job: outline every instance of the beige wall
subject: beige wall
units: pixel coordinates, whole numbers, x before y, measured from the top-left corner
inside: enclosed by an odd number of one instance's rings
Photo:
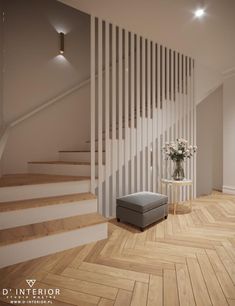
[[[223,192],[235,194],[235,75],[231,76],[233,77],[228,78],[224,81],[223,102],[223,118],[224,122],[223,141],[223,152],[224,156],[223,167]]]
[[[4,50],[3,41],[3,21],[2,17],[3,11],[3,0],[0,0],[0,17],[1,15],[0,22],[0,130],[3,123],[3,48]]]
[[[196,104],[198,104],[205,100],[207,96],[208,96],[215,91],[218,87],[222,85],[223,81],[222,74],[219,72],[208,67],[197,61],[196,60],[195,67],[195,100]]]
[[[8,123],[39,105],[61,93],[89,77],[89,45],[90,41],[89,34],[89,16],[54,0],[10,0],[3,0],[7,16],[4,33],[6,50],[5,55],[5,64],[6,70],[4,80],[4,119]],[[89,137],[89,88],[86,87],[47,109],[16,127],[11,133],[3,158],[3,173],[27,172],[27,160],[57,160],[57,150],[84,148],[85,142]],[[59,39],[57,34],[61,31],[65,32],[65,50],[64,57],[59,55]]]
[[[197,160],[197,194],[198,196],[206,194],[210,194],[213,189],[218,190],[222,190],[223,170],[223,87],[221,86],[212,93],[199,104],[197,106],[197,143],[198,147]]]

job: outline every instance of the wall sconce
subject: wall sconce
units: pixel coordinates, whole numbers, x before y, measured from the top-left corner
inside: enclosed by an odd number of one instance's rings
[[[64,33],[62,32],[60,32],[59,35],[60,47],[60,51],[59,49],[60,54],[64,54]]]

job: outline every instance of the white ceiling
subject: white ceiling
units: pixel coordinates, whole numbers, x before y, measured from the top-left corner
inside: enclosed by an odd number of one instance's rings
[[[235,67],[235,0],[135,0],[59,0],[62,2],[90,14],[101,17],[125,28],[145,36],[172,48],[194,57],[204,65],[221,72],[231,69]],[[206,16],[200,20],[193,18],[193,11],[200,6],[206,7]]]

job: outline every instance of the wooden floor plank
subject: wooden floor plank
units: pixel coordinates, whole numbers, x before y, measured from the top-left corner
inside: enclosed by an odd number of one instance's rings
[[[150,275],[149,288],[148,295],[147,306],[163,306],[163,278],[162,276]]]
[[[197,259],[188,258],[187,261],[190,277],[194,294],[195,299],[197,305],[202,305],[207,306],[212,305],[208,292],[199,264],[197,260]]]
[[[207,253],[211,264],[214,270],[222,288],[224,293],[227,298],[231,299],[235,299],[235,287],[228,273],[220,259],[217,254],[216,251],[211,250],[207,250]]]
[[[72,278],[66,277],[60,275],[48,274],[43,280],[43,282],[50,285],[59,286],[63,288],[83,293],[87,293],[87,294],[114,300],[116,297],[118,290],[119,289],[108,286],[102,285],[96,283],[84,281],[77,280]]]
[[[188,305],[192,306],[196,305],[195,302],[191,285],[190,277],[189,276],[188,269],[186,264],[176,264],[176,271],[178,288],[180,304],[182,306],[188,306]]]
[[[216,246],[215,248],[217,253],[226,269],[232,280],[235,285],[235,263],[227,252],[224,247],[220,246]]]
[[[136,282],[135,285],[133,294],[131,302],[131,306],[146,306],[147,302],[148,289],[148,285],[144,283],[138,282]]]
[[[175,270],[172,270],[164,269],[163,275],[164,287],[164,306],[180,306],[179,301],[177,285],[177,280]]]
[[[115,299],[115,303],[114,306],[129,306],[131,302],[132,294],[132,292],[120,289],[119,289],[116,300]]]
[[[197,255],[199,264],[201,268],[202,273],[211,299],[213,305],[217,305],[218,306],[227,304],[227,302],[222,290],[218,281],[215,273],[212,267],[206,254],[199,254]]]
[[[112,300],[110,300],[102,298],[101,299],[98,305],[99,306],[113,306],[114,305],[114,301]]]
[[[146,273],[142,273],[128,270],[115,268],[116,267],[109,267],[104,265],[100,265],[91,263],[83,262],[79,268],[79,269],[87,271],[100,273],[103,274],[112,276],[141,282],[148,283],[149,279],[149,275]]]
[[[120,289],[125,289],[131,291],[133,290],[134,286],[134,281],[128,279],[116,277],[99,273],[86,271],[78,269],[67,268],[63,271],[62,275],[70,278],[92,282],[104,285],[109,286]]]

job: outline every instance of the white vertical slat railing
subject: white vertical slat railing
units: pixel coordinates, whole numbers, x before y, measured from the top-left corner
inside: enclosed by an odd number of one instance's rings
[[[98,198],[98,211],[101,212],[103,211],[103,200],[102,196],[103,190],[102,186],[103,178],[103,161],[102,157],[103,151],[103,23],[101,19],[99,19],[98,22],[98,191],[99,189]]]
[[[190,144],[196,145],[196,118],[194,92],[194,60],[171,49],[159,45],[152,41],[95,17],[91,16],[90,44],[91,48],[91,97],[91,105],[90,109],[91,115],[91,192],[98,192],[98,211],[106,216],[115,216],[116,206],[116,198],[129,193],[144,190],[163,193],[161,181],[162,178],[171,178],[173,168],[171,162],[167,163],[162,153],[162,147],[166,141],[170,142],[182,137],[187,138]],[[196,156],[186,162],[185,172],[188,178],[192,178],[194,182],[193,192],[196,193]],[[187,188],[183,193],[183,199],[189,196],[189,191]],[[98,161],[98,170],[96,175],[96,161]]]
[[[118,170],[118,176],[119,196],[122,196],[123,192],[123,170],[122,172],[123,166],[123,31],[120,27],[118,30],[118,99],[118,108],[117,106],[118,112],[118,159],[119,163]]]
[[[110,158],[110,146],[109,142],[110,136],[110,42],[109,38],[110,34],[110,24],[107,22],[105,22],[105,203],[109,203],[110,201],[110,171],[111,167]],[[110,214],[110,205],[105,205],[105,215],[107,218]]]
[[[158,192],[161,192],[162,190],[161,177],[162,179],[162,168],[161,159],[162,161],[161,146],[162,130],[161,115],[162,111],[161,104],[161,62],[160,51],[161,47],[158,43],[157,48],[157,95],[157,109],[156,107],[157,115],[157,162],[158,182]]]
[[[152,42],[152,110],[151,108],[152,116],[152,154],[151,159],[152,157],[152,166],[151,164],[152,170],[152,191],[156,193],[157,187],[157,161],[156,163],[157,155],[156,141],[157,137],[157,116],[156,111],[157,113],[156,102],[156,44]]]
[[[116,54],[117,50],[116,41],[116,26],[112,24],[112,66],[111,64],[112,72],[112,126],[111,124],[112,130],[112,182],[112,215],[116,214],[115,213],[116,198],[117,192],[116,181],[117,159],[117,142],[116,138],[117,132],[117,125],[116,121],[117,117],[116,113],[117,109],[117,104],[116,93],[117,95],[116,86]]]
[[[147,60],[147,68],[146,66],[147,74],[147,105],[146,103],[147,109],[147,149],[147,190],[151,190],[151,159],[150,161],[151,155],[151,149],[150,147],[151,139],[150,135],[151,121],[151,81],[150,67],[151,57],[150,59],[151,53],[151,41],[149,40],[147,40],[147,54],[146,52]]]
[[[134,132],[135,126],[135,87],[134,89],[135,83],[135,38],[134,33],[130,33],[130,167],[131,171],[130,182],[130,187],[131,193],[135,193],[135,151],[136,153]]]
[[[140,180],[141,172],[140,161],[141,143],[141,137],[138,136],[141,135],[141,125],[140,106],[140,84],[141,86],[140,79],[140,62],[141,64],[140,55],[140,45],[141,41],[139,35],[137,35],[136,40],[136,133],[137,137],[136,138],[136,179],[137,189],[138,193],[141,189],[140,188]]]
[[[125,185],[125,194],[129,194],[129,188],[130,184],[129,179],[129,155],[130,149],[129,124],[129,33],[126,29],[124,32],[125,38],[125,54],[124,58],[125,64],[125,77],[124,75],[125,83],[125,95],[124,99],[125,103],[125,112],[124,116],[125,124],[124,123],[125,129],[125,155],[124,153],[125,159],[125,177],[124,181]]]
[[[96,29],[95,24],[95,17],[91,16],[90,35],[91,61],[90,59],[91,78],[90,76],[91,81],[90,86],[91,90],[90,101],[90,110],[91,130],[91,136],[90,134],[91,142],[91,148],[90,146],[91,154],[91,192],[95,194],[95,132],[96,130],[95,125],[96,103],[95,90],[96,92],[95,83],[95,76],[96,72],[95,65],[95,55],[96,57],[95,46],[96,41],[95,32]]]
[[[146,41],[143,37],[141,40],[142,46],[142,76],[141,74],[142,80],[142,101],[141,105],[142,125],[142,138],[141,136],[142,144],[142,190],[146,190],[146,136],[146,128],[145,124],[146,114]]]
[[[193,60],[193,76],[192,85],[193,89],[192,93],[193,107],[193,143],[196,144],[196,113],[195,96],[195,68],[194,70],[195,64],[195,60]],[[196,160],[197,156],[196,153],[193,157],[193,165],[194,163],[193,170],[193,182],[194,186],[193,193],[193,197],[196,197]]]

